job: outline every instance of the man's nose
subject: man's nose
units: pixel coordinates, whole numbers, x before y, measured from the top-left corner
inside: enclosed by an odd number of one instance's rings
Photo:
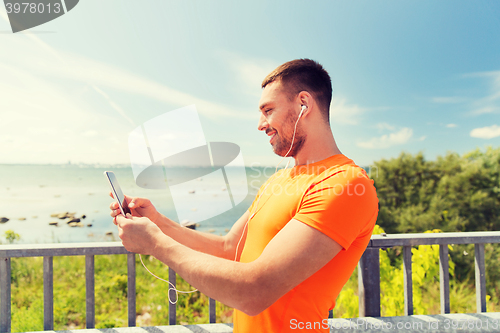
[[[265,116],[263,115],[265,114],[261,114],[259,120],[258,125],[258,129],[259,131],[263,131],[267,129],[269,126],[269,125]]]

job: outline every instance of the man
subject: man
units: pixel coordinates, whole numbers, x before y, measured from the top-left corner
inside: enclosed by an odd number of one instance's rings
[[[332,92],[330,77],[320,64],[308,59],[301,59],[285,63],[269,74],[263,82],[258,129],[266,133],[276,155],[294,157],[295,167],[279,171],[263,185],[249,210],[237,221],[226,236],[217,236],[184,228],[157,212],[148,199],[130,198],[129,204],[134,216],[122,217],[115,202],[111,207],[123,244],[129,251],[152,255],[173,269],[189,283],[205,294],[235,309],[234,318],[234,332],[268,332],[309,331],[328,332],[327,318],[328,310],[334,307],[336,298],[356,266],[369,241],[378,213],[378,202],[373,184],[364,171],[341,153],[336,144],[329,123],[329,111]]]

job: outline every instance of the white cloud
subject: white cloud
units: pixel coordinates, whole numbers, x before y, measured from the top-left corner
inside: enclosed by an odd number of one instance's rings
[[[457,124],[451,123],[449,124],[447,124],[446,127],[449,128],[453,128],[457,127]]]
[[[2,49],[10,52],[0,52],[0,124],[0,153],[3,163],[66,163],[69,159],[73,162],[114,164],[115,163],[128,163],[128,146],[116,138],[126,138],[134,123],[126,109],[110,97],[109,91],[118,91],[142,96],[162,102],[181,106],[196,104],[199,112],[212,117],[220,116],[243,119],[255,119],[254,115],[245,110],[239,110],[207,100],[201,99],[115,66],[58,50],[51,47],[34,34],[28,32],[3,39]]]
[[[345,98],[333,98],[332,103],[330,109],[330,122],[336,124],[346,124],[355,125],[359,123],[360,117],[367,109],[359,106],[356,104],[348,104]]]
[[[417,140],[420,141],[424,141],[426,138],[426,136],[422,136]]]
[[[85,132],[82,135],[85,137],[95,137],[99,135],[99,133],[97,131],[93,130],[89,130]]]
[[[3,47],[10,52],[0,52],[0,90],[2,94],[0,101],[0,133],[0,151],[3,163],[66,163],[69,159],[73,162],[96,163],[127,163],[128,153],[122,142],[114,142],[111,136],[126,137],[131,124],[123,122],[123,117],[112,118],[103,111],[110,106],[90,105],[91,101],[74,96],[73,89],[87,86],[87,82],[77,82],[56,79],[39,68],[45,67],[51,69],[58,66],[67,68],[67,64],[57,51],[43,42],[34,34],[27,32],[11,38],[5,38]],[[37,64],[33,65],[29,62],[34,60]],[[110,150],[117,153],[110,155]]]
[[[224,60],[224,64],[230,67],[232,71],[236,73],[236,76],[244,86],[244,90],[250,95],[260,97],[261,93],[261,84],[264,78],[279,65],[269,60],[263,59],[247,59],[238,54],[224,50],[225,51],[220,50],[217,54],[219,58]]]
[[[487,139],[491,139],[500,136],[500,126],[496,125],[491,125],[493,126],[489,126],[480,128],[473,129],[470,133],[470,136],[476,138]]]
[[[44,77],[15,66],[9,66],[0,61],[0,90],[2,94],[0,101],[1,118],[0,129],[0,149],[3,163],[65,163],[69,160],[76,162],[124,163],[127,159],[127,152],[117,160],[116,154],[109,154],[110,151],[118,151],[121,147],[120,143],[108,143],[108,133],[114,133],[124,137],[130,125],[124,124],[121,119],[112,119],[104,114],[99,116],[99,121],[96,121],[95,113],[89,111],[89,105],[83,104],[73,100],[65,87],[48,80]],[[105,134],[98,137],[97,132]]]
[[[362,148],[375,149],[381,149],[388,148],[393,146],[400,145],[407,143],[413,134],[413,129],[405,127],[397,132],[392,133],[383,135],[379,137],[375,137],[367,141],[357,143],[357,147],[358,146]]]
[[[55,77],[72,80],[78,83],[85,83],[97,90],[103,87],[138,95],[180,107],[193,104],[197,106],[198,112],[212,118],[220,116],[243,119],[255,119],[254,115],[245,110],[238,110],[233,107],[203,99],[141,76],[122,68],[68,52],[56,50],[41,40],[34,34],[27,32],[24,39],[8,40],[14,44],[4,48],[15,50],[17,52],[5,52],[0,56],[0,60],[8,60],[7,63],[17,64],[24,69],[29,67],[30,72],[38,74],[38,76]],[[251,61],[241,61],[235,64],[243,65],[244,76],[253,83],[256,79],[265,69],[257,70],[258,66],[251,67]],[[118,103],[114,102],[105,96],[111,106],[120,113]],[[255,85],[259,91],[260,82]]]
[[[376,128],[380,130],[381,131],[387,130],[391,131],[395,130],[395,127],[387,123],[378,123],[377,125],[376,123]]]
[[[487,105],[489,106],[486,106],[475,109],[472,111],[471,112],[472,115],[479,115],[484,114],[495,113],[498,111],[500,111],[500,108],[491,105]]]
[[[105,98],[111,107],[117,111],[123,118],[127,119],[127,120],[131,125],[136,126],[138,125],[133,122],[133,121],[124,111],[120,106],[116,103],[103,91],[97,87],[93,85],[93,89]]]
[[[470,114],[474,116],[485,114],[496,113],[500,113],[500,71],[491,71],[485,72],[472,73],[464,75],[464,77],[482,77],[486,78],[490,80],[490,85],[488,94],[478,99],[471,103],[470,107],[471,109]]]
[[[51,66],[44,66],[43,68],[37,60],[31,58],[30,63],[36,68],[42,69],[45,74],[57,76],[82,82],[86,82],[94,86],[105,87],[125,92],[144,96],[158,101],[175,105],[181,107],[193,104],[197,106],[198,112],[209,117],[215,117],[219,116],[248,119],[254,119],[254,115],[249,114],[246,110],[236,110],[232,107],[199,98],[192,95],[166,86],[112,65],[100,62],[73,54],[66,54],[68,67],[60,66],[56,63]]]

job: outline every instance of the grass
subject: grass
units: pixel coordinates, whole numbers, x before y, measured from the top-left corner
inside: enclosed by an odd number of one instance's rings
[[[95,296],[96,328],[124,327],[128,326],[127,311],[127,270],[126,255],[103,255],[95,257]],[[43,258],[12,258],[12,332],[43,331]],[[68,257],[54,257],[54,329],[59,330],[85,328],[85,256],[70,256]],[[168,284],[153,277],[143,268],[136,255],[136,317],[138,326],[168,325]],[[208,298],[199,292],[187,294],[179,294],[176,319],[179,324],[191,324],[208,323]],[[168,268],[153,257],[145,256],[144,261],[150,270],[160,277],[168,278]],[[232,322],[232,309],[217,301],[217,322]],[[178,276],[176,283],[179,290],[191,290],[194,289]]]

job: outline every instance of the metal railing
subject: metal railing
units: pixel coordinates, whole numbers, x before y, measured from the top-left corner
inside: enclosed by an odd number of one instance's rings
[[[500,231],[493,232],[435,233],[415,234],[373,235],[358,265],[359,305],[359,317],[380,317],[380,276],[379,249],[399,246],[403,246],[404,296],[404,315],[413,315],[413,301],[411,255],[411,247],[419,245],[440,245],[440,288],[441,310],[442,314],[450,313],[449,288],[448,244],[475,244],[475,264],[477,312],[486,312],[486,294],[484,248],[484,243],[500,243]],[[54,330],[53,260],[54,256],[85,256],[86,296],[86,328],[95,328],[95,290],[94,255],[127,254],[128,280],[127,286],[128,308],[128,326],[133,328],[136,324],[136,293],[135,254],[127,251],[120,242],[104,242],[98,243],[4,245],[0,246],[0,332],[10,332],[11,326],[11,257],[43,257],[44,330]],[[209,298],[209,323],[216,323],[216,301]],[[169,303],[169,325],[176,325],[176,305]],[[172,284],[176,285],[176,273],[169,268],[169,280]],[[176,296],[171,294],[172,300]]]
[[[439,245],[440,298],[441,315],[450,313],[449,265],[448,258],[448,244],[475,244],[475,278],[477,313],[486,312],[486,293],[484,243],[500,243],[500,231],[493,232],[465,232],[443,233],[400,234],[386,235],[373,235],[358,265],[359,311],[359,317],[380,317],[380,276],[379,249],[397,246],[403,246],[404,298],[404,312],[406,316],[413,315],[413,304],[411,247],[421,245]]]
[[[54,313],[53,274],[53,257],[62,256],[85,256],[86,316],[86,328],[95,328],[95,288],[94,255],[104,255],[127,254],[127,269],[128,327],[136,327],[136,279],[135,254],[127,251],[120,242],[102,242],[99,243],[39,244],[15,245],[0,245],[0,332],[11,332],[11,258],[18,257],[43,257],[43,304],[44,330],[54,330]],[[209,298],[209,323],[216,323],[216,301]],[[176,304],[169,303],[169,325],[176,325]],[[169,282],[176,286],[176,272],[169,268]],[[170,299],[175,299],[175,291],[169,289]]]

